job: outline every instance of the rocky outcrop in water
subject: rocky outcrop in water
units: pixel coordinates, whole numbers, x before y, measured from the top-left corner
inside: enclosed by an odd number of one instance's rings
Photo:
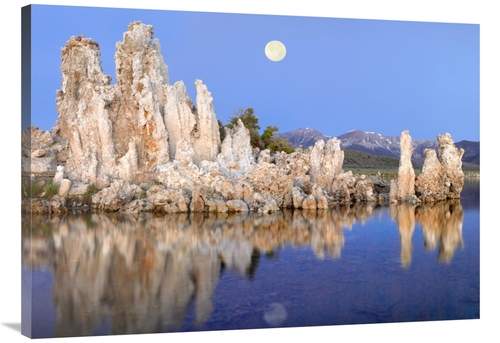
[[[428,202],[432,202],[451,199],[459,199],[464,183],[465,178],[462,168],[462,157],[465,150],[456,147],[449,133],[437,136],[439,158],[434,149],[425,149],[425,159],[422,171],[416,179],[411,160],[411,138],[408,131],[404,131],[401,136],[401,156],[397,179],[391,180],[390,199],[394,202],[407,202],[411,203]]]
[[[434,150],[425,149],[425,159],[421,174],[417,178],[415,185],[416,190],[423,202],[431,202],[449,199],[458,199],[463,188],[465,177],[462,168],[462,157],[465,150],[456,148],[450,134],[437,135],[439,150],[439,159]]]
[[[58,194],[70,207],[89,206],[98,211],[149,212],[249,212],[271,213],[286,208],[293,208],[317,211],[339,204],[375,202],[415,200],[415,176],[411,163],[411,138],[406,130],[401,137],[401,159],[398,177],[393,183],[389,197],[389,183],[383,180],[342,170],[344,155],[338,139],[321,140],[306,150],[300,148],[290,154],[284,152],[272,153],[268,150],[259,151],[252,148],[248,129],[240,121],[231,129],[227,129],[222,143],[211,94],[201,80],[195,80],[196,102],[191,101],[182,80],[170,85],[168,66],[164,62],[159,41],[153,38],[153,27],[139,22],[132,22],[115,47],[116,85],[111,85],[111,77],[104,74],[101,65],[99,45],[91,39],[80,36],[70,38],[62,50],[61,59],[62,84],[55,96],[59,116],[51,133],[31,128],[23,134],[23,170],[26,174],[51,177],[60,188]],[[446,137],[440,138],[441,171],[439,184],[448,185],[448,197],[454,197],[461,192],[461,162]],[[418,188],[419,194],[426,194],[430,181],[423,182],[433,167],[428,166]]]

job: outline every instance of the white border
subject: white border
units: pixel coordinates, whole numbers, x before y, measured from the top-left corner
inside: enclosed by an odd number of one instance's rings
[[[493,117],[500,114],[499,104],[500,56],[498,49],[500,26],[496,1],[482,0],[376,0],[323,1],[313,0],[292,2],[271,0],[250,2],[210,0],[156,1],[145,0],[137,1],[112,1],[108,0],[27,2],[15,0],[2,5],[1,17],[2,33],[1,45],[2,79],[0,83],[1,105],[1,115],[4,120],[0,136],[2,140],[2,177],[1,211],[8,214],[3,226],[0,247],[3,274],[0,304],[0,337],[7,342],[26,340],[22,335],[4,324],[20,323],[21,313],[20,270],[20,198],[19,194],[21,105],[21,7],[30,4],[42,4],[178,10],[239,13],[270,14],[349,18],[447,22],[480,24],[481,64],[481,114],[480,123],[482,191],[481,198],[481,319],[475,320],[416,323],[336,326],[324,327],[283,329],[271,329],[194,333],[117,336],[82,338],[57,338],[57,343],[72,340],[91,342],[130,342],[137,340],[180,342],[199,340],[216,340],[220,342],[281,341],[285,340],[300,341],[315,339],[359,341],[363,340],[391,342],[444,341],[488,341],[487,337],[498,337],[498,332],[490,332],[498,322],[498,268],[496,251],[499,240],[498,223],[491,217],[495,209],[490,189],[498,162],[489,153],[496,144]]]

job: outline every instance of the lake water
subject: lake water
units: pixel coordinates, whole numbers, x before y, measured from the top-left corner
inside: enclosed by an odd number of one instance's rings
[[[32,311],[32,337],[57,337],[185,331],[237,329],[465,319],[479,319],[479,181],[467,181],[460,200],[419,207],[403,205],[342,207],[318,212],[288,211],[271,215],[136,215],[74,214],[50,218],[33,216],[32,229],[23,222],[23,287],[32,285],[32,292],[23,288],[23,311]]]

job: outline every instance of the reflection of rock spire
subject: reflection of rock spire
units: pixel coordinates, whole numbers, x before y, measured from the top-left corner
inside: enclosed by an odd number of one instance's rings
[[[453,256],[455,251],[458,246],[463,246],[462,234],[463,210],[459,200],[452,200],[448,201],[440,202],[423,206],[419,206],[416,210],[416,219],[422,227],[426,248],[431,249],[435,249],[439,240],[439,251],[438,260],[446,262],[450,262]]]
[[[49,226],[53,228],[51,237],[35,241],[45,246],[38,246],[34,256],[23,256],[23,262],[39,266],[44,262],[53,268],[54,280],[53,293],[56,310],[56,336],[92,335],[106,318],[110,318],[111,334],[148,333],[180,330],[192,301],[195,305],[195,324],[199,329],[210,318],[213,308],[213,297],[221,272],[221,265],[243,277],[252,277],[258,268],[260,255],[265,252],[270,255],[275,251],[286,245],[300,246],[309,245],[318,258],[339,258],[344,243],[343,228],[349,228],[357,221],[363,221],[372,214],[373,208],[357,205],[343,207],[335,210],[280,212],[264,216],[255,214],[233,215],[173,214],[168,216],[155,216],[150,214],[126,217],[98,214],[61,218],[33,217],[33,228]],[[23,246],[30,244],[37,238],[30,235],[23,239]],[[23,254],[29,254],[31,250],[23,249]]]
[[[164,330],[175,331],[180,328],[184,320],[185,315],[188,310],[195,288],[190,272],[192,265],[188,263],[189,259],[185,254],[174,254],[168,253],[166,259],[166,269],[163,279],[162,286],[159,291],[160,306],[162,309],[161,325]]]
[[[84,222],[62,221],[60,224],[59,237],[53,240],[59,243],[53,261],[54,279],[53,298],[57,313],[56,336],[92,335],[98,323],[104,318],[105,314],[100,307],[93,306],[100,302],[108,286],[107,272],[110,266],[110,260],[106,246],[108,242],[105,232],[101,231],[97,233],[92,230],[87,230]]]
[[[193,265],[192,274],[195,284],[196,297],[195,298],[195,318],[196,326],[199,327],[210,317],[213,309],[213,298],[215,290],[220,274],[220,259],[217,255],[215,249],[209,250],[211,251],[196,254],[192,257],[193,261]]]
[[[339,222],[339,220],[334,220],[334,215],[338,212],[326,211],[319,211],[313,223],[313,227],[311,236],[311,245],[313,250],[318,258],[323,259],[327,255],[332,258],[339,258],[341,254],[341,250],[344,244],[344,237],[342,227]]]
[[[412,235],[414,230],[415,224],[415,206],[405,203],[396,205],[391,203],[391,218],[397,222],[400,235],[401,245],[401,262],[404,267],[409,267],[410,263],[411,263],[413,246],[412,245]]]

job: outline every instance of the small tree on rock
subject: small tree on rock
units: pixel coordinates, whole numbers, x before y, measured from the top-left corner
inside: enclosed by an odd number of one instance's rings
[[[229,123],[225,126],[232,129],[237,124],[238,120],[241,120],[245,127],[249,130],[250,136],[250,142],[253,148],[268,149],[273,152],[280,151],[284,151],[287,153],[293,152],[294,150],[290,142],[282,138],[274,137],[274,133],[279,130],[277,126],[268,126],[264,131],[262,135],[259,134],[260,127],[258,123],[258,118],[254,113],[254,108],[239,108],[235,113],[234,117],[229,118]],[[219,122],[219,127],[221,131],[221,141],[225,135],[225,132],[221,122]]]

